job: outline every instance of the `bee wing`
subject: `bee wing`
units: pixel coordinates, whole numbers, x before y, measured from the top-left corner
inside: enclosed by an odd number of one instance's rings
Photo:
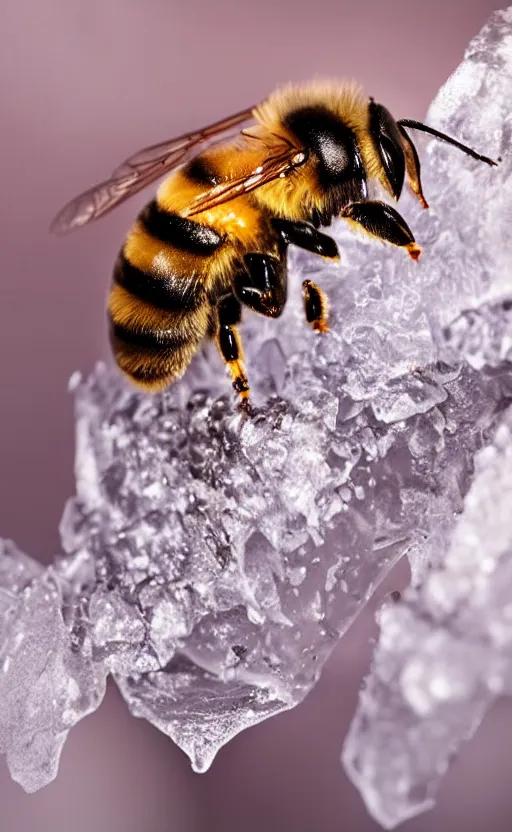
[[[196,198],[192,202],[183,213],[184,216],[193,216],[227,202],[241,195],[246,194],[268,183],[287,176],[294,170],[302,165],[307,159],[307,153],[287,142],[284,150],[271,157],[264,159],[261,164],[248,174],[238,178],[233,178],[214,186]]]
[[[72,200],[57,214],[50,227],[52,232],[60,234],[75,230],[104,215],[119,204],[176,167],[184,163],[202,147],[216,139],[238,132],[235,128],[252,118],[252,107],[204,128],[146,148],[133,155],[116,168],[109,179],[87,190]]]

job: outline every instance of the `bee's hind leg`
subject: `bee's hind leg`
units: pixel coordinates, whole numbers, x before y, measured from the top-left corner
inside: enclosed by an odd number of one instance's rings
[[[239,398],[240,406],[245,410],[250,410],[249,397],[250,389],[245,369],[242,342],[236,326],[241,321],[241,304],[233,294],[229,293],[220,298],[217,305],[217,312],[218,326],[216,334],[216,340],[219,351],[230,372],[232,380],[232,385]]]

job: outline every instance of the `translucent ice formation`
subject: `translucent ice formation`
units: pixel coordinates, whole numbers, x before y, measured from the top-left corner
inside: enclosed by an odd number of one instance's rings
[[[0,602],[6,613],[1,632],[0,703],[15,701],[17,708],[0,706],[0,741],[14,777],[29,791],[54,778],[60,750],[68,728],[100,702],[107,674],[113,674],[134,715],[145,717],[184,748],[197,771],[205,771],[222,745],[244,728],[298,703],[315,683],[330,652],[390,568],[405,554],[411,559],[414,586],[425,587],[425,566],[447,570],[455,512],[461,512],[474,474],[474,454],[488,443],[512,391],[510,356],[512,280],[510,269],[510,113],[512,12],[495,13],[433,105],[429,121],[489,155],[504,157],[499,168],[490,168],[443,144],[430,144],[422,153],[424,190],[432,208],[425,213],[412,198],[404,198],[402,210],[425,252],[417,264],[401,252],[357,236],[340,224],[333,227],[343,257],[341,267],[295,250],[290,253],[291,297],[282,319],[271,321],[248,315],[243,328],[249,372],[260,413],[250,421],[236,415],[217,355],[207,349],[179,386],[151,399],[129,389],[115,371],[100,365],[88,380],[74,379],[77,401],[77,495],[67,503],[61,525],[64,555],[46,572],[7,544],[0,556]],[[427,766],[412,768],[406,792],[390,817],[388,774],[380,768],[382,724],[358,717],[344,758],[374,814],[389,826],[420,804],[432,778]],[[306,276],[319,282],[331,297],[331,333],[320,338],[304,324],[299,285]],[[392,654],[389,635],[377,658],[374,711],[391,699],[400,718],[404,691],[388,668],[408,659],[405,647]],[[396,770],[405,765],[410,739],[430,710],[408,714],[397,750]],[[438,676],[443,686],[442,668],[452,649],[450,634],[441,629]],[[458,700],[477,701],[462,672]],[[395,612],[414,622],[415,602],[407,600]],[[447,719],[444,735],[449,748],[459,727]]]
[[[359,706],[345,745],[343,757],[347,771],[364,796],[369,810],[386,829],[433,805],[434,793],[457,748],[476,730],[487,708],[497,696],[512,692],[512,524],[510,516],[512,488],[512,408],[508,409],[491,444],[476,455],[476,473],[442,565],[430,571],[421,586],[406,591],[400,604],[385,606],[380,615],[381,635],[370,678],[360,696]]]
[[[385,607],[380,616],[381,638],[343,753],[344,766],[362,794],[370,812],[387,829],[433,805],[436,788],[459,746],[475,731],[494,698],[512,691],[512,524],[510,514],[512,495],[512,407],[500,420],[492,444],[476,454],[474,479],[451,537],[448,552],[434,561],[435,566],[419,585],[407,591],[399,605]],[[512,8],[496,14],[469,47],[464,62],[439,93],[428,118],[447,131],[457,124],[474,125],[474,138],[480,122],[488,125],[488,136],[499,140],[503,178],[498,193],[475,195],[474,204],[480,204],[487,221],[472,233],[480,235],[480,252],[471,265],[471,275],[477,272],[483,281],[474,287],[464,309],[444,328],[440,344],[445,359],[454,361],[463,356],[465,364],[490,379],[501,377],[502,406],[512,401],[512,260],[511,115],[509,110],[512,88]],[[474,100],[486,102],[479,119]],[[444,539],[440,551],[447,547]]]
[[[0,751],[7,754],[7,760],[12,777],[32,793],[56,777],[60,753],[70,728],[80,719],[98,707],[105,690],[105,672],[92,661],[79,636],[65,623],[66,604],[58,574],[51,568],[44,570],[34,561],[24,555],[10,542],[0,542]]]

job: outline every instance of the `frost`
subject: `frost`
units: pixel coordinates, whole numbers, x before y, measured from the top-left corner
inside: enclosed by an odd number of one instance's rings
[[[432,209],[427,213],[409,196],[400,207],[425,251],[419,264],[400,252],[358,236],[340,223],[332,227],[342,253],[341,267],[294,249],[290,253],[290,299],[282,318],[271,321],[247,314],[242,331],[258,412],[251,420],[236,414],[216,351],[205,349],[179,386],[149,399],[127,387],[115,371],[100,365],[87,381],[73,377],[77,419],[76,494],[66,505],[60,528],[64,553],[47,572],[7,543],[0,552],[0,607],[3,611],[0,742],[14,777],[31,791],[55,777],[60,751],[69,727],[100,703],[108,673],[113,675],[133,714],[148,719],[187,752],[196,771],[205,771],[221,746],[241,730],[300,702],[314,685],[332,649],[389,570],[404,554],[410,558],[413,581],[404,601],[381,611],[382,640],[343,757],[376,819],[388,827],[428,805],[451,750],[475,728],[492,698],[509,684],[504,652],[509,640],[506,541],[510,418],[502,415],[512,398],[510,233],[512,212],[509,100],[512,83],[512,10],[495,13],[433,105],[428,121],[502,161],[498,168],[488,167],[441,143],[422,144],[423,184]],[[331,333],[320,338],[305,326],[299,285],[306,276],[320,283],[331,299]],[[462,561],[457,535],[466,535]]]

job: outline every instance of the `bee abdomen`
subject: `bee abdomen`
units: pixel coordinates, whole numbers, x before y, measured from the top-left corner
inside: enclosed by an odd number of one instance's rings
[[[157,274],[139,268],[129,261],[123,251],[121,251],[115,265],[113,277],[114,282],[126,290],[133,296],[144,303],[148,303],[163,310],[167,310],[175,312],[194,311],[204,302],[204,292],[200,280],[195,278],[193,274],[185,276],[168,272]]]
[[[191,254],[207,256],[213,253],[223,242],[223,236],[209,226],[184,218],[177,214],[167,211],[159,206],[156,200],[152,200],[140,214],[139,220],[148,234],[164,243]]]
[[[110,315],[110,335],[112,346],[116,352],[119,348],[133,348],[148,355],[154,353],[159,355],[164,351],[168,350],[175,351],[190,343],[190,335],[177,328],[166,330],[156,328],[149,328],[143,329],[118,323]]]
[[[188,365],[197,347],[197,337],[182,324],[174,327],[164,328],[156,324],[142,327],[136,323],[132,324],[127,322],[121,323],[115,319],[115,315],[109,312],[110,326],[110,340],[114,356],[121,370],[136,384],[151,390],[156,390],[166,386],[180,376]]]

